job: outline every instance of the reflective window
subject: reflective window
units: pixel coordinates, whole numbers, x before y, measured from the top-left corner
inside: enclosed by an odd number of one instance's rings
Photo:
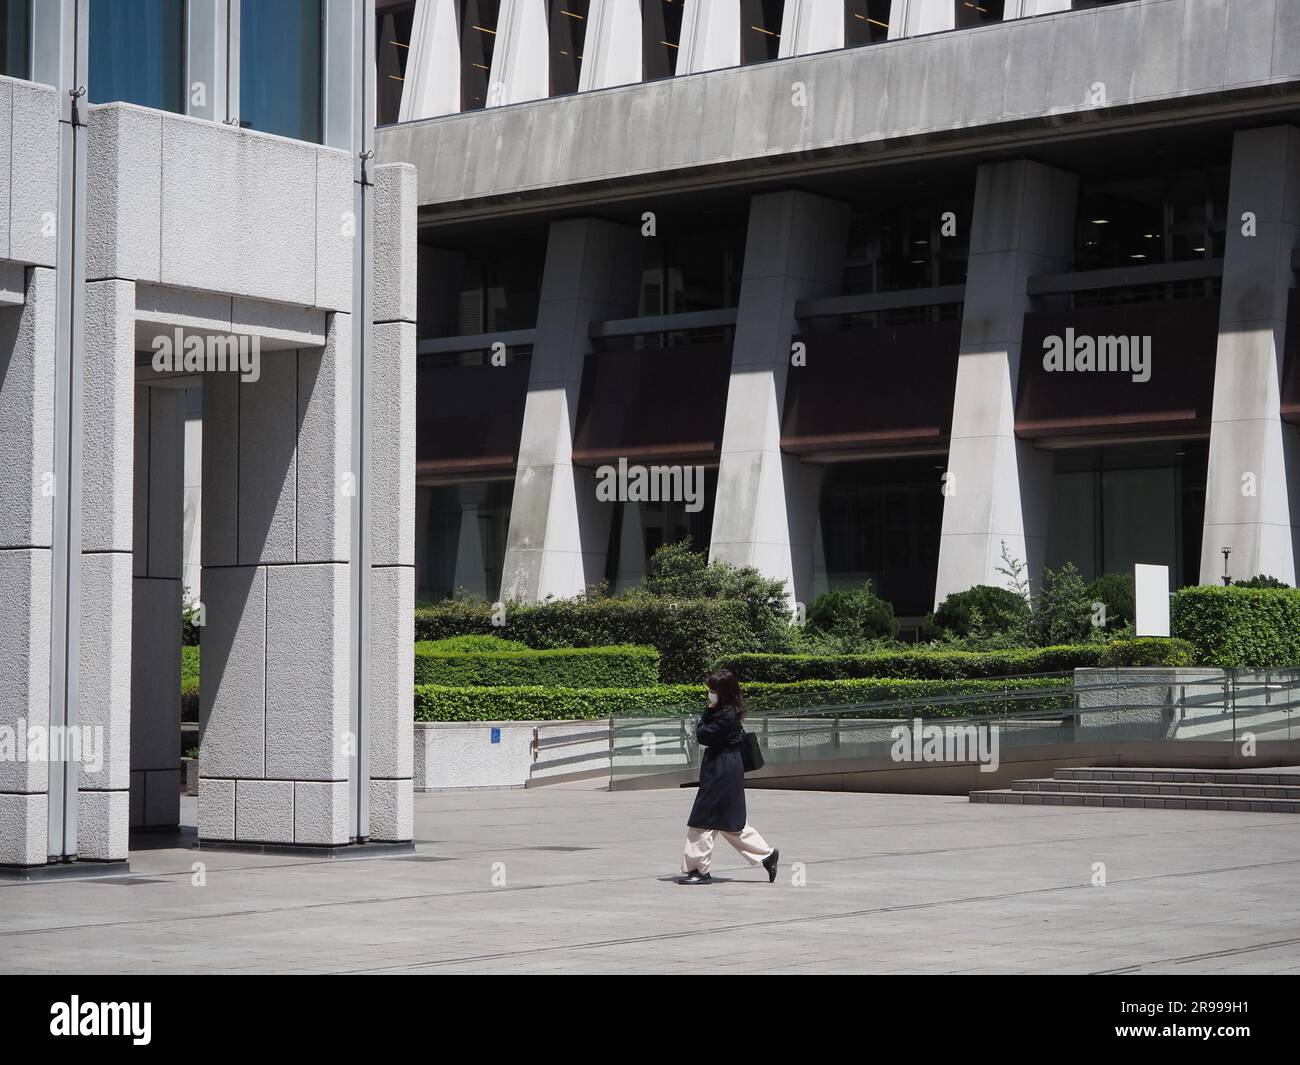
[[[697,211],[688,214],[658,212],[656,237],[643,240],[642,282],[638,314],[644,316],[734,307],[738,305],[746,239],[746,218],[744,214]]]
[[[88,95],[91,103],[124,102],[175,112],[185,111],[184,74],[184,0],[92,0],[90,5]]]
[[[242,0],[240,15],[240,124],[244,127],[318,144],[322,137],[322,72],[323,0]]]
[[[617,595],[641,584],[644,580],[651,557],[660,547],[689,540],[692,551],[707,553],[710,546],[718,474],[716,468],[704,468],[703,508],[695,512],[687,510],[685,503],[672,501],[620,502],[609,504],[612,508],[609,543],[607,548],[605,578],[610,592]],[[678,464],[674,459],[660,459],[664,465]]]
[[[411,0],[395,3],[385,3],[381,0],[376,11],[376,125],[396,123],[399,119],[416,4]]]
[[[30,76],[29,57],[29,22],[30,0],[0,0],[0,69],[0,75],[24,80]]]
[[[885,194],[855,204],[851,216],[843,292],[851,295],[960,284],[965,281],[969,246],[969,221],[973,207],[970,193],[938,192],[931,196],[900,205]]]
[[[784,5],[784,0],[741,0],[741,65],[765,61],[778,58]]]
[[[672,76],[675,72],[680,42],[683,11],[685,0],[641,0],[642,20],[643,79],[647,81]]]
[[[461,15],[461,79],[462,111],[481,110],[488,105],[489,85],[500,5],[499,0],[462,0]]]
[[[999,22],[1003,21],[1004,0],[955,0],[955,28],[967,28],[990,22]]]
[[[418,600],[426,602],[436,602],[455,597],[493,601],[500,590],[514,483],[512,479],[505,481],[485,481],[417,488],[417,550]]]
[[[580,72],[588,20],[589,0],[549,0],[549,92],[553,96],[575,93],[578,89]]]
[[[892,0],[845,0],[845,42],[847,48],[876,43],[888,39],[890,11]]]
[[[1226,167],[1214,170],[1081,182],[1074,269],[1088,270],[1222,257],[1224,246],[1229,172]]]

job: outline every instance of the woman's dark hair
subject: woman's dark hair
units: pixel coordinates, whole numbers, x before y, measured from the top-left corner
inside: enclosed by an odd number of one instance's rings
[[[745,712],[745,707],[738,681],[734,673],[727,669],[720,669],[710,673],[706,679],[707,687],[718,695],[718,708],[729,707],[734,709],[738,719],[743,719]]]

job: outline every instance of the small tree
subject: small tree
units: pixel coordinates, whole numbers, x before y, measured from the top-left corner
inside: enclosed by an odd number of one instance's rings
[[[820,596],[808,610],[807,627],[837,640],[845,652],[859,651],[878,640],[893,640],[898,636],[899,628],[892,605],[874,594],[869,581],[859,588],[849,589],[834,589]]]
[[[1094,634],[1092,619],[1092,601],[1085,583],[1072,563],[1067,563],[1057,571],[1044,567],[1041,592],[1034,606],[1031,624],[1036,641],[1043,646],[1090,641]]]

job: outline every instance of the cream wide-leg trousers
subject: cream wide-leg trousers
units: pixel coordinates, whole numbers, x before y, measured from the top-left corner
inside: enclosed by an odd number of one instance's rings
[[[704,874],[709,872],[714,842],[720,830],[688,827],[681,872],[686,875],[695,869]],[[752,865],[759,865],[774,851],[755,830],[747,823],[739,833],[722,831],[721,835]]]

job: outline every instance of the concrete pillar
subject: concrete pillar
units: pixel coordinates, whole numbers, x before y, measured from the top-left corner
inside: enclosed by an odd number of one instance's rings
[[[102,765],[97,768],[82,762],[79,777],[77,854],[83,859],[123,860],[127,857],[129,826],[131,674],[132,652],[133,454],[135,434],[135,284],[126,281],[110,280],[86,283],[82,462],[81,601],[77,723],[82,730],[101,730]]]
[[[53,269],[33,268],[28,272],[24,306],[0,310],[0,472],[0,604],[0,727],[14,730],[16,744],[26,747],[28,726],[49,726],[51,652],[50,641],[53,511],[50,474],[54,466],[54,370],[56,275]],[[49,767],[45,759],[0,758],[0,866],[34,866],[46,863],[47,849]]]
[[[758,195],[752,199],[724,428],[710,551],[711,557],[739,565],[753,565],[769,577],[785,580],[795,601],[805,602],[810,585],[820,472],[780,449],[780,429],[787,375],[791,370],[792,338],[799,328],[794,308],[799,300],[840,294],[848,224],[848,205],[799,192],[788,191]]]
[[[646,561],[644,511],[641,502],[631,501],[623,504],[619,540],[619,556],[614,591],[620,593],[640,583],[646,575]]]
[[[349,841],[348,759],[350,724],[349,674],[350,621],[352,348],[350,315],[331,314],[324,349],[262,352],[260,380],[243,384],[235,374],[209,374],[205,384],[203,459],[204,472],[203,577],[206,624],[203,637],[199,830],[200,840],[271,844],[341,845]]]
[[[506,105],[549,96],[549,40],[546,7],[546,0],[502,0],[498,17],[496,38],[489,84],[488,106]]]
[[[1300,241],[1300,129],[1284,126],[1237,132],[1234,139],[1201,561],[1201,583],[1216,584],[1222,571],[1221,548],[1230,547],[1229,573],[1238,579],[1266,573],[1294,585],[1297,572],[1295,526],[1300,523],[1300,463],[1295,430],[1280,419],[1280,387],[1289,293],[1294,281],[1290,254]],[[1253,217],[1253,234],[1245,235],[1247,213]]]
[[[131,683],[130,827],[177,827],[180,813],[180,670],[185,455],[185,390],[177,386],[135,387],[134,520]]]
[[[458,22],[457,0],[420,0],[416,8],[398,120],[403,122],[459,112],[461,107],[460,92],[460,30]]]
[[[1013,15],[1011,10],[1014,0],[1009,0],[1007,6],[1008,10],[1004,14],[1004,19],[1009,19],[1013,17],[1025,17],[1041,15],[1071,10],[1073,0],[1019,0],[1021,7],[1018,14]]]
[[[597,503],[592,473],[572,466],[572,441],[584,359],[589,347],[590,323],[634,314],[641,267],[641,238],[635,229],[596,219],[571,219],[553,223],[550,229],[503,572],[502,599],[535,602],[548,596],[565,597],[581,594],[587,584],[602,579],[608,542],[609,507]]]
[[[1029,276],[1066,270],[1071,258],[1077,196],[1077,177],[1024,159],[980,166],[977,177],[948,467],[949,494],[945,498],[935,601],[978,584],[1008,585],[1001,573],[1003,543],[1011,557],[1027,564],[1031,581],[1037,581],[1045,560],[1052,463],[1050,456],[1015,438],[1014,426],[1023,319],[1031,304],[1026,290]]]
[[[642,55],[642,20],[640,0],[591,0],[588,12],[588,26],[579,78],[579,90],[584,91],[640,82],[643,76]]]
[[[374,251],[371,460],[371,576],[369,606],[369,838],[374,841],[403,842],[413,838],[413,730],[415,555],[416,349],[416,170],[409,165],[377,166],[374,179]]]
[[[736,66],[740,65],[740,0],[685,0],[676,73],[680,75]]]
[[[783,58],[839,49],[845,47],[844,0],[785,0],[779,56]]]
[[[896,37],[910,37],[955,29],[955,0],[894,0],[891,12],[890,40]]]
[[[461,513],[453,587],[457,589],[463,588],[468,595],[478,598],[485,598],[489,595],[485,580],[484,559],[479,513],[479,500],[473,496],[482,493],[462,492],[470,497],[461,499]]]

